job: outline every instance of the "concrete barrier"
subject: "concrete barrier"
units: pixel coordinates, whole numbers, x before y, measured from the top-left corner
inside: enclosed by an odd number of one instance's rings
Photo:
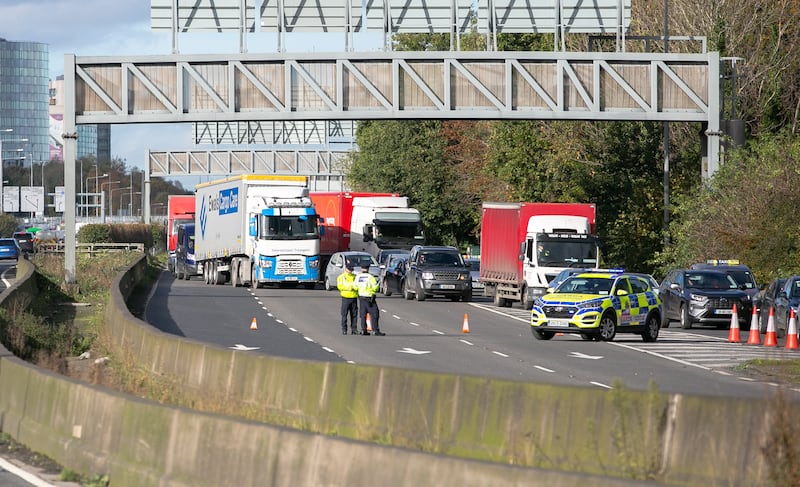
[[[388,485],[636,485],[635,479],[672,485],[765,485],[766,467],[760,449],[765,442],[765,416],[769,414],[767,403],[749,400],[689,397],[648,392],[561,387],[386,368],[288,360],[213,347],[160,332],[130,314],[124,301],[145,269],[142,259],[119,277],[107,307],[106,325],[117,347],[135,355],[139,363],[155,375],[172,379],[184,402],[204,409],[222,403],[250,420],[161,405],[69,380],[37,369],[5,353],[0,359],[0,428],[31,447],[81,472],[110,473],[113,485],[363,485],[376,482]]]

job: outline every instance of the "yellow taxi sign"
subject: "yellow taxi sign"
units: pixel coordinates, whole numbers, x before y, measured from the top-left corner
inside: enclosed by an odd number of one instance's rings
[[[712,260],[707,260],[707,264],[712,265],[739,265],[740,263],[741,262],[737,259],[720,260],[716,259],[710,259]]]

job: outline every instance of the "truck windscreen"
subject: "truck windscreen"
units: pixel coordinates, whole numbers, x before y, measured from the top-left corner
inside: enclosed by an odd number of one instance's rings
[[[378,239],[406,239],[420,241],[424,241],[424,236],[421,224],[418,222],[406,222],[390,221],[376,220],[377,236]]]
[[[593,267],[597,262],[597,252],[596,243],[593,238],[581,241],[561,240],[539,240],[535,249],[536,255],[536,260],[539,266],[550,267]]]
[[[260,236],[262,239],[281,240],[298,240],[319,238],[319,233],[317,219],[302,215],[295,216],[262,216],[261,232]]]

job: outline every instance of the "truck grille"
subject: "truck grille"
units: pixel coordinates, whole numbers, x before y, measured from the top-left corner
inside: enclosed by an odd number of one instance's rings
[[[433,273],[435,280],[446,280],[455,281],[459,280],[459,272],[445,271],[437,271]]]
[[[284,260],[286,259],[277,261],[276,275],[282,275],[303,274],[305,270],[302,260]]]

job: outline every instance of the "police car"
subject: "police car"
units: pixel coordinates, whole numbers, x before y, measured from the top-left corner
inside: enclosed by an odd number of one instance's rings
[[[617,333],[633,333],[641,335],[644,342],[652,342],[657,339],[661,324],[661,302],[657,292],[644,276],[619,272],[586,272],[569,277],[556,288],[535,301],[531,314],[531,329],[535,338],[548,341],[557,333],[577,333],[585,340],[612,341]]]

